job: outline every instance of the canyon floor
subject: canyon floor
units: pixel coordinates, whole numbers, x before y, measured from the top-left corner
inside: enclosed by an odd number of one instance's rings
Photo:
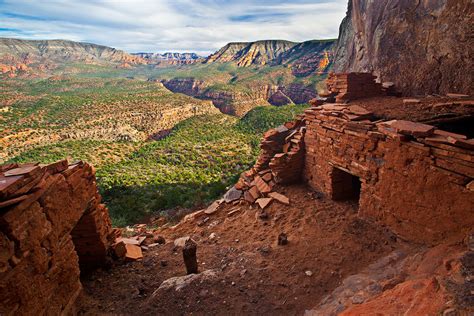
[[[357,217],[357,202],[335,202],[320,196],[303,185],[279,187],[278,191],[290,197],[291,203],[289,207],[275,202],[266,209],[269,218],[259,218],[257,209],[246,204],[226,205],[204,222],[197,219],[184,220],[174,227],[160,228],[153,232],[166,240],[165,244],[153,247],[146,251],[142,261],[125,263],[115,262],[114,267],[108,270],[100,270],[83,277],[84,290],[79,300],[77,312],[82,315],[108,314],[177,315],[262,315],[279,315],[302,314],[306,311],[310,315],[331,315],[341,311],[341,306],[357,306],[374,295],[393,288],[407,280],[416,280],[412,292],[405,292],[405,299],[411,295],[420,293],[440,301],[431,305],[436,308],[445,303],[447,295],[445,289],[426,294],[433,286],[425,283],[438,275],[445,277],[449,272],[440,260],[450,258],[449,254],[458,254],[462,246],[452,245],[430,250],[417,245],[404,242],[382,227]],[[165,280],[186,275],[181,249],[174,244],[174,239],[189,236],[198,243],[197,254],[200,274],[178,280]],[[278,245],[277,240],[280,233],[287,234],[289,243],[285,245]],[[419,301],[423,312],[430,312],[430,305]],[[408,303],[402,305],[395,313],[411,307]]]

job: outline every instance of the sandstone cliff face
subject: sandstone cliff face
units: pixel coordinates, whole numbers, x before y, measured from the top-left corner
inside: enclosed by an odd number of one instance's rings
[[[347,15],[341,24],[335,59],[335,72],[362,71],[374,72],[383,81],[393,81],[404,94],[422,94],[455,92],[472,94],[474,90],[473,81],[473,68],[474,42],[472,30],[474,12],[471,0],[426,0],[422,1],[402,0],[370,1],[350,0]]]
[[[280,40],[264,40],[266,41],[261,41],[246,43],[230,43],[225,46],[207,59],[206,63],[215,62],[236,62],[238,66],[243,67],[254,65],[264,65],[275,59],[285,52],[289,50],[298,43]]]
[[[211,100],[216,107],[223,113],[238,116],[242,116],[255,107],[269,104],[278,106],[295,103],[300,104],[305,103],[317,96],[316,91],[301,84],[291,84],[287,86],[281,86],[268,84],[254,85],[247,86],[242,91],[224,90],[216,90],[208,86],[204,81],[191,78],[176,78],[178,79],[162,80],[163,85],[172,92],[181,93],[201,99],[207,100]]]
[[[332,49],[336,41],[334,40],[316,40],[312,41],[307,41],[296,45],[289,50],[280,55],[278,58],[273,61],[273,64],[281,64],[290,65],[293,75],[297,77],[303,77],[315,74],[320,74],[326,72],[332,62],[333,56]]]
[[[279,40],[268,40],[246,43],[229,43],[218,51],[207,58],[206,63],[212,63],[217,62],[221,63],[230,62],[234,62],[240,67],[246,67],[254,65],[288,65],[292,70],[293,75],[301,77],[326,71],[332,59],[332,50],[335,40],[316,40],[299,43]]]

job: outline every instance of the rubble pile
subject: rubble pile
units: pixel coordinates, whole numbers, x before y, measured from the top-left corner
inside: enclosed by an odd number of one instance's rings
[[[331,93],[335,94],[336,102],[341,102],[363,98],[388,95],[387,94],[386,90],[390,90],[387,92],[393,93],[393,85],[388,85],[384,88],[382,84],[374,82],[377,77],[369,73],[329,73],[327,81],[327,88]]]
[[[304,163],[304,140],[305,127],[301,119],[286,124],[270,130],[265,133],[261,143],[261,152],[253,168],[242,174],[238,182],[224,196],[224,201],[228,203],[237,201],[241,199],[251,204],[256,203],[262,209],[266,208],[274,200],[284,204],[289,204],[288,198],[274,191],[276,185],[295,183],[301,181],[301,174]]]
[[[109,245],[114,237],[107,208],[103,205],[95,183],[95,171],[90,165],[80,162],[70,164],[64,160],[49,165],[29,164],[8,164],[0,167],[0,314],[4,315],[17,314],[21,315],[42,314],[62,314],[70,311],[81,289],[80,272],[105,264]]]

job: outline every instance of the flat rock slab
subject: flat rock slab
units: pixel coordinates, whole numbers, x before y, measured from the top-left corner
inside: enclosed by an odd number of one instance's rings
[[[218,209],[220,205],[220,202],[218,201],[214,201],[205,211],[204,209],[204,213],[208,215],[214,214]]]
[[[142,249],[137,245],[129,244],[127,244],[122,241],[117,244],[116,244],[114,248],[115,252],[118,257],[123,258],[128,261],[134,261],[140,259],[144,258],[143,257]]]
[[[373,113],[360,106],[356,105],[353,105],[348,107],[348,111],[356,115],[370,115]]]
[[[268,194],[268,196],[283,204],[288,205],[290,204],[290,202],[289,198],[284,195],[281,194],[276,192],[272,192]]]
[[[396,120],[391,122],[390,127],[394,128],[397,132],[406,135],[411,135],[417,137],[424,137],[432,135],[436,127],[430,125],[402,120]]]
[[[233,187],[227,191],[224,196],[224,201],[227,203],[229,203],[239,199],[242,197],[242,191],[237,189],[234,187]]]
[[[451,93],[447,93],[447,95],[445,96],[452,98],[467,98],[470,96],[465,94]]]
[[[188,236],[184,236],[186,237],[181,237],[174,240],[174,245],[175,247],[179,247],[183,248],[187,240],[190,240],[190,237]]]
[[[261,209],[265,209],[266,207],[270,205],[273,199],[271,197],[269,198],[261,198],[257,200],[256,199],[256,203],[260,206]]]
[[[340,104],[323,104],[322,107],[323,110],[332,111],[341,111],[347,108],[348,107]]]
[[[254,180],[255,180],[255,183],[258,189],[261,193],[267,193],[271,192],[271,188],[261,177],[257,176],[256,176]]]
[[[158,289],[152,294],[152,298],[159,296],[160,292],[169,290],[180,291],[186,287],[193,283],[198,282],[203,283],[201,282],[207,281],[216,280],[218,276],[217,272],[214,270],[206,270],[201,273],[197,274],[193,274],[182,276],[177,277],[173,277],[162,282]]]
[[[405,104],[417,104],[421,103],[421,100],[419,99],[404,99],[403,102]]]
[[[434,131],[435,136],[436,135],[448,137],[452,137],[458,139],[467,139],[467,136],[450,132],[438,129]]]
[[[138,237],[126,238],[121,237],[116,239],[116,243],[124,242],[126,244],[137,245],[141,245],[141,243],[147,238],[143,236],[142,237]]]
[[[9,171],[4,172],[4,176],[6,177],[13,176],[24,175],[28,176],[32,174],[41,169],[39,166],[27,166],[25,167],[20,167],[8,170]]]
[[[0,176],[0,192],[4,192],[10,185],[12,185],[18,181],[19,181],[24,178],[21,175],[19,176],[14,176],[4,177]]]

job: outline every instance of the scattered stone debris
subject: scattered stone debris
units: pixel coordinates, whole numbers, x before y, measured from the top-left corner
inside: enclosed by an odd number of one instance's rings
[[[306,271],[305,272],[306,276],[310,276],[309,277],[313,275],[312,271],[308,270]]]

